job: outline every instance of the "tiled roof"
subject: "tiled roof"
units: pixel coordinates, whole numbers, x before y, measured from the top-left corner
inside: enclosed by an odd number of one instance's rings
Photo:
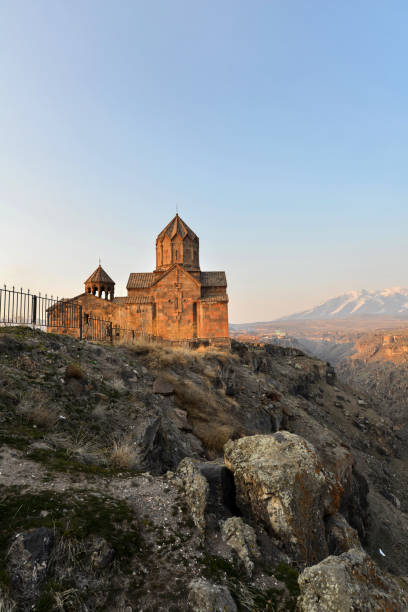
[[[224,271],[210,271],[208,272],[201,272],[200,278],[202,286],[207,287],[223,286],[227,286],[226,276]]]
[[[218,295],[214,296],[210,296],[204,297],[199,300],[202,302],[228,302],[229,300],[227,295]]]
[[[98,267],[89,278],[85,281],[86,283],[99,282],[106,283],[115,284],[114,282],[109,276],[103,269],[100,265]]]
[[[127,285],[127,289],[146,288],[151,287],[154,281],[157,277],[157,275],[153,273],[131,273],[129,277]]]
[[[196,235],[182,219],[181,219],[177,213],[176,215],[164,229],[160,233],[157,238],[157,240],[163,239],[166,234],[172,239],[177,233],[184,239],[188,235],[192,241],[198,239]]]
[[[153,299],[149,296],[130,296],[128,297],[118,297],[114,298],[113,302],[119,304],[143,304],[150,303]]]

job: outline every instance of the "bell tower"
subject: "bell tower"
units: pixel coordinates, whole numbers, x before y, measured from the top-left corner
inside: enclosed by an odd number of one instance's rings
[[[189,272],[200,272],[199,257],[199,239],[197,236],[177,214],[165,228],[161,231],[156,240],[156,272],[164,272],[176,263],[182,266]]]
[[[103,269],[99,263],[98,268],[94,271],[92,275],[85,281],[85,293],[93,295],[99,297],[112,300],[114,299],[114,291],[115,283]]]

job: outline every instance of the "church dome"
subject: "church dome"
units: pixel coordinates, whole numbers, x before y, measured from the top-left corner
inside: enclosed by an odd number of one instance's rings
[[[159,234],[156,241],[156,271],[159,272],[167,270],[176,263],[183,266],[187,270],[191,272],[197,272],[200,270],[199,263],[199,240],[197,236],[189,226],[177,214],[164,229]]]
[[[171,239],[178,235],[183,239],[187,236],[192,240],[198,240],[197,235],[191,229],[181,218],[177,213],[176,215],[170,222],[159,234],[157,238],[157,242],[163,240],[166,236]]]

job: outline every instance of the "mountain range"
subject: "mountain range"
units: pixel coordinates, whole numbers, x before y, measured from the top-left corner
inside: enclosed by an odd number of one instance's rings
[[[370,290],[352,291],[337,297],[332,298],[313,308],[287,316],[279,318],[280,321],[297,320],[347,319],[371,316],[404,318],[408,316],[408,289],[397,287],[380,290]]]

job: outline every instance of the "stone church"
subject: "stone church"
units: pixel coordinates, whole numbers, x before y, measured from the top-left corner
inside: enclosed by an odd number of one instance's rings
[[[228,319],[228,303],[226,275],[224,271],[201,271],[199,260],[199,238],[177,214],[156,238],[156,269],[152,272],[136,272],[129,275],[126,297],[116,297],[114,293],[115,283],[100,265],[85,282],[85,292],[72,299],[81,304],[86,321],[90,317],[111,321],[114,326],[134,331],[139,335],[146,335],[173,341],[192,341],[221,344],[229,344]]]

